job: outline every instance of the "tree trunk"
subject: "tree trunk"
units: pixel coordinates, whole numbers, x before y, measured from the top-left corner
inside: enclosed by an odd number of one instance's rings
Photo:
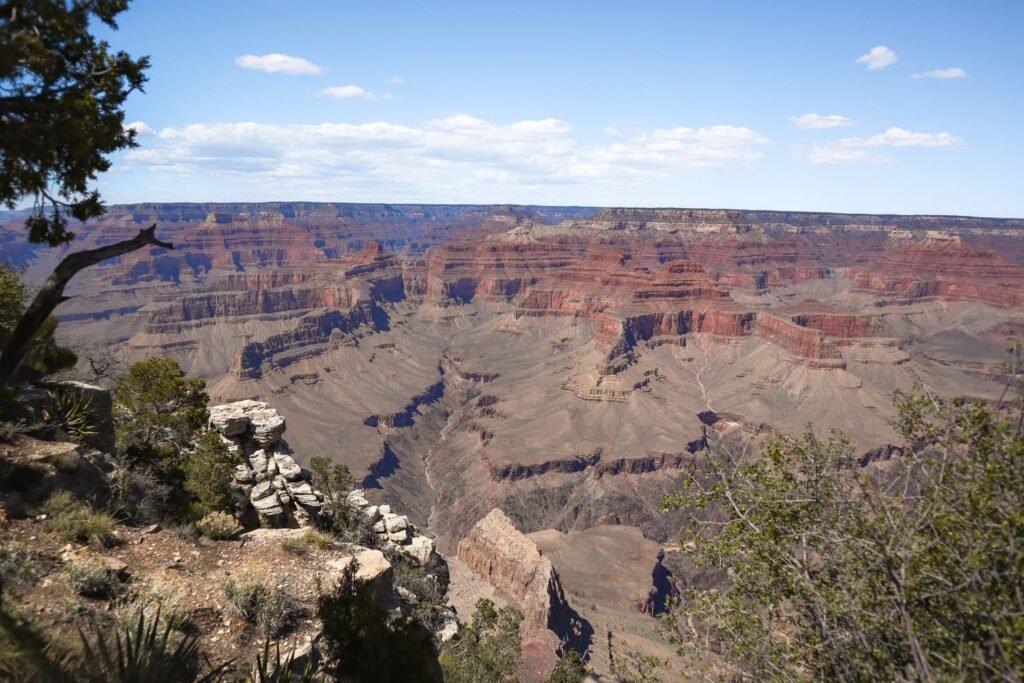
[[[40,289],[34,299],[21,318],[0,358],[0,389],[8,386],[42,325],[59,304],[67,300],[63,293],[66,285],[78,272],[105,260],[126,254],[149,245],[172,249],[174,245],[155,238],[156,223],[148,228],[142,229],[136,237],[94,249],[76,252],[68,255],[60,262]]]

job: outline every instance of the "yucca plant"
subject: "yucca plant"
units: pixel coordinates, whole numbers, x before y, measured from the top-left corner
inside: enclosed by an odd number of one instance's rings
[[[148,620],[145,611],[140,610],[136,622],[122,629],[115,629],[113,643],[109,642],[109,636],[94,621],[91,640],[79,629],[83,650],[83,665],[80,679],[92,683],[212,683],[220,680],[230,661],[203,673],[210,663],[200,655],[197,636],[176,634],[168,623],[161,630],[159,612]]]
[[[91,398],[76,392],[64,390],[52,390],[48,392],[50,400],[49,404],[43,411],[43,420],[48,424],[61,431],[77,443],[81,443],[97,433]]]
[[[262,656],[257,654],[255,667],[250,675],[246,678],[246,683],[313,683],[316,679],[314,672],[312,656],[301,673],[293,672],[294,658],[294,649],[282,662],[279,642],[275,644],[275,653],[272,661],[270,654],[270,642],[268,638],[264,643]]]

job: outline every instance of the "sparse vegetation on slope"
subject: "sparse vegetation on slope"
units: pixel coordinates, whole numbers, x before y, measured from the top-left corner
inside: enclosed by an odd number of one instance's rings
[[[476,611],[470,624],[463,628],[460,633],[442,646],[440,658],[446,683],[474,683],[478,681],[497,681],[514,679],[519,665],[521,636],[520,627],[523,617],[521,612],[512,607],[497,608],[490,600],[482,599],[476,603]]]

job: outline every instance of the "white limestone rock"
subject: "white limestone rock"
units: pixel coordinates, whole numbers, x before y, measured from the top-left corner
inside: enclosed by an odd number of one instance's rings
[[[381,551],[377,550],[364,549],[353,556],[330,561],[327,566],[341,574],[354,559],[358,567],[355,574],[355,580],[362,582],[372,582],[381,602],[386,602],[391,596],[393,585],[393,572],[392,567]]]
[[[250,495],[250,500],[254,502],[261,499],[275,494],[275,490],[271,481],[263,481],[254,486]]]
[[[272,408],[264,410],[252,411],[249,415],[253,441],[265,448],[275,445],[279,440],[286,428],[285,419]]]
[[[402,548],[402,552],[415,560],[421,565],[426,565],[430,560],[435,551],[435,544],[434,540],[422,535],[414,535],[407,546]]]
[[[409,527],[408,517],[402,515],[384,514],[383,516],[386,529],[388,533],[395,533],[407,530]]]
[[[244,484],[253,484],[256,480],[254,471],[247,466],[243,464],[236,466],[234,478],[237,483]]]
[[[397,545],[405,545],[410,542],[411,534],[408,528],[404,528],[396,531],[388,531],[387,536],[388,540]]]
[[[249,418],[241,404],[246,402],[238,402],[209,407],[209,424],[224,437],[234,437],[245,433],[249,426]]]
[[[362,490],[355,489],[346,496],[346,502],[359,508],[367,508],[370,504],[367,500]]]
[[[261,449],[259,449],[250,454],[248,459],[255,472],[259,474],[267,473],[268,471],[270,461],[266,453]]]
[[[302,474],[302,469],[294,459],[290,455],[282,453],[274,453],[273,458],[277,466],[277,470],[281,476],[290,481],[294,481],[300,478]]]

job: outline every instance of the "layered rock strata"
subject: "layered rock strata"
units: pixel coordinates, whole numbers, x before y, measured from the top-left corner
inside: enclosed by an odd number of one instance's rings
[[[281,443],[281,438],[286,426],[284,418],[267,403],[250,400],[244,400],[222,405],[212,406],[209,410],[209,423],[231,447],[242,455],[244,462],[237,466],[234,476],[234,487],[239,492],[243,518],[255,516],[266,526],[311,526],[323,507],[323,493],[313,488],[308,472],[302,469]]]
[[[520,532],[500,509],[494,509],[476,524],[458,544],[457,557],[482,579],[524,614],[522,623],[524,659],[521,672],[524,680],[544,680],[554,665],[555,652],[564,641],[576,647],[586,626],[570,606],[565,596],[557,573],[549,560],[540,553],[536,544]]]

